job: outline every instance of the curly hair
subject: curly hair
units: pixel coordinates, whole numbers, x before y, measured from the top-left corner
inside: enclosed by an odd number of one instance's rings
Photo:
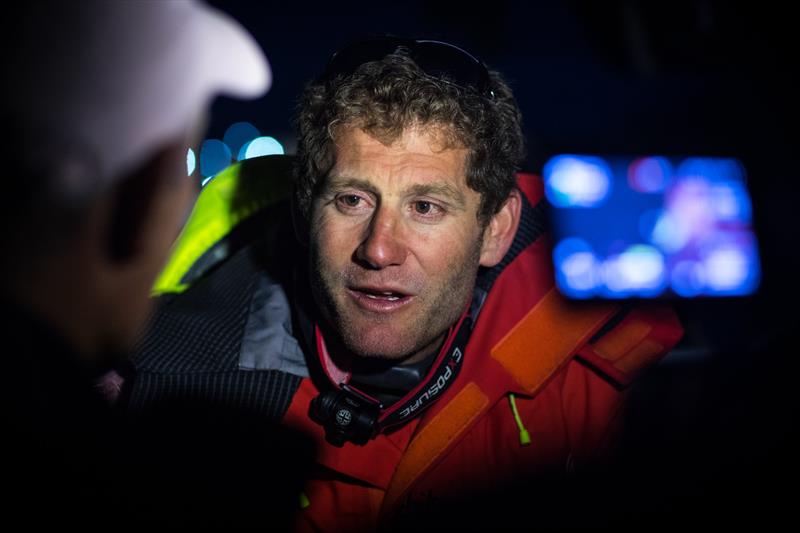
[[[304,217],[308,220],[314,195],[335,164],[335,136],[342,127],[357,127],[384,143],[389,144],[401,136],[410,127],[434,128],[437,133],[443,133],[446,146],[468,148],[466,169],[467,185],[482,196],[477,218],[485,225],[500,208],[516,185],[516,173],[519,169],[525,154],[520,111],[510,88],[498,72],[489,71],[490,89],[495,94],[491,100],[473,89],[461,87],[449,79],[430,76],[420,69],[404,48],[400,48],[380,60],[362,64],[349,76],[337,76],[329,80],[312,82],[306,88],[299,102],[296,119],[298,134],[297,164],[295,179],[295,201]]]

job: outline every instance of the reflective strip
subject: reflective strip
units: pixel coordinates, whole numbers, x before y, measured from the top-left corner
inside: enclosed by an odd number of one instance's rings
[[[246,160],[232,165],[221,172],[203,188],[188,220],[173,247],[168,261],[156,280],[151,291],[153,295],[182,292],[189,286],[181,282],[184,276],[204,253],[228,234],[241,222],[276,200],[285,197],[289,190],[290,159],[284,156],[269,156]]]
[[[167,264],[157,278],[152,291],[154,295],[170,292],[182,292],[187,286],[180,283],[184,275],[204,252],[229,233],[232,228],[245,217],[251,214],[256,206],[255,202],[239,210],[232,210],[232,200],[236,191],[239,175],[239,164],[235,164],[218,174],[202,191],[183,230],[174,245]]]
[[[527,393],[532,394],[605,322],[612,316],[616,309],[614,305],[578,304],[568,301],[553,288],[549,291],[501,341],[492,349],[492,357],[496,360],[514,377]]]
[[[646,322],[639,320],[631,320],[626,323],[620,325],[598,340],[593,347],[597,354],[613,363],[619,360],[649,335],[652,330],[652,326]]]
[[[411,442],[397,467],[384,500],[383,510],[392,510],[398,498],[404,494],[414,480],[426,470],[429,466],[489,405],[489,398],[476,383],[470,382],[427,424]]]
[[[665,349],[663,345],[650,339],[645,339],[621,358],[616,362],[615,367],[621,371],[629,374],[637,371],[645,366],[654,358],[661,355]]]

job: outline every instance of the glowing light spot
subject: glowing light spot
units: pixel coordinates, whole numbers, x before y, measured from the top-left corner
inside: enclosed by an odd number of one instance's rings
[[[584,298],[592,296],[600,281],[598,260],[588,243],[582,239],[574,238],[568,238],[557,245],[553,253],[556,266],[556,279],[560,288],[566,295],[576,298]]]
[[[196,157],[194,152],[190,147],[187,152],[187,172],[188,176],[191,176],[195,170],[196,166]]]
[[[709,288],[717,292],[725,292],[736,291],[746,285],[750,272],[750,262],[747,255],[740,249],[731,245],[726,245],[718,248],[707,254],[704,263],[705,270],[707,274]]]
[[[238,155],[242,147],[247,143],[260,136],[260,132],[255,126],[248,122],[238,122],[231,125],[226,131],[223,137],[223,141],[230,149],[232,154]],[[242,159],[238,157],[236,159]]]
[[[669,254],[678,252],[688,244],[692,234],[692,229],[688,220],[676,215],[669,211],[662,211],[657,219],[649,236],[649,240],[665,252]]]
[[[586,156],[560,155],[550,159],[544,167],[545,191],[550,202],[557,207],[596,207],[602,204],[608,197],[611,186],[611,171],[607,163],[602,158]]]
[[[611,297],[623,297],[631,295],[644,296],[653,296],[663,292],[666,286],[665,261],[663,254],[654,247],[646,245],[634,245],[621,254],[607,259],[603,266],[603,278]]]
[[[593,254],[586,252],[581,252],[569,256],[561,265],[561,269],[565,276],[568,285],[572,288],[579,291],[588,291],[594,289],[598,283],[598,262]]]
[[[240,150],[238,159],[241,160],[262,156],[271,155],[280,155],[285,153],[282,144],[272,137],[266,136],[256,138],[242,146]]]
[[[630,164],[628,171],[628,183],[633,190],[644,193],[656,193],[664,191],[671,180],[672,176],[672,167],[666,159],[662,157],[649,157],[636,160]]]
[[[670,279],[671,287],[674,292],[680,296],[685,297],[695,297],[704,293],[706,286],[706,276],[703,264],[695,261],[685,260],[679,262],[673,267]]]
[[[226,144],[217,139],[210,139],[204,141],[201,147],[200,154],[200,171],[203,177],[210,177],[217,174],[229,166],[232,161],[232,155],[230,150]]]
[[[731,220],[750,221],[752,214],[752,207],[750,201],[749,196],[743,183],[738,182],[719,183],[712,187],[710,192],[711,198],[711,202],[714,212],[718,219],[727,221]]]
[[[584,239],[575,237],[569,237],[560,241],[555,247],[553,251],[553,255],[555,263],[561,263],[568,257],[576,253],[583,252],[594,252],[588,241]]]
[[[657,243],[669,252],[676,252],[688,243],[702,241],[717,230],[717,221],[714,209],[710,183],[704,178],[695,176],[682,179],[676,182],[668,195],[667,204],[667,210],[671,219],[665,222],[664,228],[657,227],[654,236]]]

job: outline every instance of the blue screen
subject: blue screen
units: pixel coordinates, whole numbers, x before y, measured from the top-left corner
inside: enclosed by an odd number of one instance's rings
[[[601,298],[714,297],[751,295],[758,287],[761,275],[757,243],[752,224],[752,206],[746,185],[746,172],[741,162],[733,158],[687,157],[605,157],[566,154],[552,157],[544,167],[545,194],[550,204],[554,241],[553,257],[557,287],[568,297],[579,299]]]

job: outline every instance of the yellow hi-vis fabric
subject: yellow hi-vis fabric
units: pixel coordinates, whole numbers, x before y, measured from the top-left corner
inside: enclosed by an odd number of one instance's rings
[[[156,280],[151,292],[153,296],[169,293],[181,293],[189,287],[184,278],[194,264],[205,252],[231,232],[234,227],[269,205],[289,195],[291,184],[291,157],[276,155],[249,159],[234,164],[221,172],[204,187],[182,231],[173,246],[168,261]]]

